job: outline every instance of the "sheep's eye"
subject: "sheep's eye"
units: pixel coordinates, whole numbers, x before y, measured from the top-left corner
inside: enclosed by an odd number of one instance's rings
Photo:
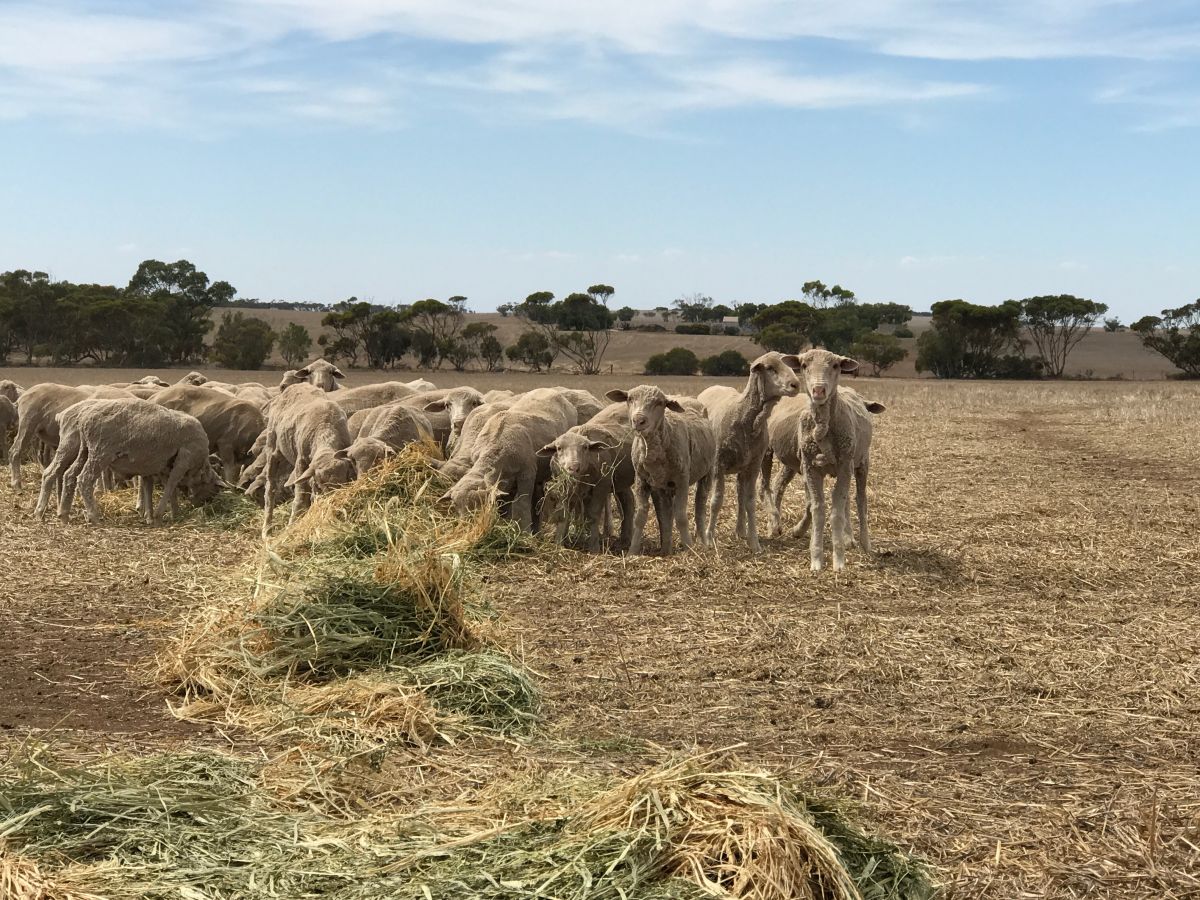
[[[802,363],[801,366],[802,369],[806,369],[807,367],[807,363]]]

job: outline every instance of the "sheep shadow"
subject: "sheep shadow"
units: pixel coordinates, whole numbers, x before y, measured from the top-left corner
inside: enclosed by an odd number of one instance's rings
[[[965,580],[962,555],[948,553],[942,550],[927,546],[888,542],[881,546],[876,546],[871,556],[871,565],[875,568],[896,574],[923,576],[953,583]]]

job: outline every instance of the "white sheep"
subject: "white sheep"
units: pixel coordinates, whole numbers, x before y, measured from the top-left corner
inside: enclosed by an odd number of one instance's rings
[[[810,558],[812,572],[822,570],[826,511],[823,480],[828,476],[834,477],[831,518],[834,571],[845,568],[845,549],[851,535],[849,516],[849,496],[851,476],[855,480],[860,546],[865,553],[870,553],[866,495],[872,427],[871,414],[885,411],[882,404],[866,401],[851,388],[838,388],[840,374],[857,371],[857,361],[823,349],[814,349],[795,357],[785,358],[800,374],[806,395],[779,403],[769,425],[770,454],[779,460],[782,469],[770,481],[771,534],[778,534],[784,490],[798,469],[804,473],[808,507],[801,521],[793,530],[793,536],[803,537],[811,523]],[[764,486],[770,477],[770,459],[763,458]]]
[[[627,549],[631,538],[635,506],[633,492],[635,475],[632,457],[633,432],[630,423],[627,403],[613,403],[585,423],[572,428],[538,451],[538,455],[551,459],[552,482],[557,481],[558,522],[557,539],[562,544],[572,517],[581,519],[588,527],[587,549],[592,553],[600,550],[602,525],[606,532],[611,498],[615,495],[621,508],[622,520],[619,549]]]
[[[322,358],[318,358],[299,369],[285,372],[281,387],[306,381],[326,392],[330,392],[341,389],[336,380],[345,378],[341,370],[335,365]]]
[[[183,384],[178,384],[162,390],[150,398],[150,402],[191,415],[199,420],[209,439],[211,452],[220,459],[224,479],[231,483],[236,482],[243,468],[253,460],[252,451],[265,426],[265,418],[259,406],[251,401],[228,395],[218,390],[212,390],[206,385],[199,387]]]
[[[474,464],[476,439],[485,424],[495,415],[512,407],[514,400],[507,399],[486,403],[476,408],[464,419],[460,432],[455,441],[451,455],[445,461],[431,460],[430,465],[454,480],[461,478]]]
[[[8,379],[0,379],[0,395],[6,398],[15,404],[25,389],[20,384]]]
[[[139,507],[148,524],[160,521],[168,505],[175,509],[177,488],[184,487],[195,502],[207,501],[224,487],[209,461],[208,439],[199,421],[189,415],[132,398],[121,400],[84,400],[59,413],[60,442],[52,462],[44,473],[36,513],[43,516],[57,481],[63,481],[57,512],[64,522],[69,520],[77,483],[87,522],[94,523],[100,519],[94,496],[95,485],[103,472],[110,471],[120,477],[141,477]],[[163,492],[157,507],[152,503],[153,479],[163,477]]]
[[[416,393],[420,393],[435,390],[437,385],[423,378],[418,378],[405,383],[409,387]]]
[[[428,417],[438,441],[446,448],[452,448],[468,415],[484,403],[484,395],[474,388],[468,387],[435,390],[419,394],[400,402],[413,408],[422,410]],[[442,436],[443,418],[440,413],[445,413],[444,421],[449,425],[448,431]]]
[[[379,464],[383,459],[410,444],[434,440],[428,418],[423,413],[398,402],[361,411],[349,417],[348,426],[352,440],[347,453],[354,463],[356,471],[360,475]]]
[[[380,406],[414,396],[416,392],[406,384],[393,381],[370,384],[336,391],[333,398],[349,416],[362,410]]]
[[[263,537],[268,535],[279,486],[278,482],[285,466],[291,466],[291,474],[283,486],[294,488],[294,495],[289,524],[310,505],[312,496],[353,480],[356,470],[346,451],[351,443],[345,412],[320,388],[310,385],[291,385],[272,401],[265,433],[263,477],[265,486]]]
[[[19,422],[17,407],[7,396],[0,395],[0,464],[7,462],[8,456],[9,436],[17,431]]]
[[[538,456],[537,451],[576,424],[578,417],[575,407],[556,389],[538,389],[525,394],[507,409],[497,412],[483,426],[474,440],[474,461],[471,467],[441,499],[452,503],[460,511],[471,509],[498,495],[507,499],[501,510],[528,532],[533,529],[537,495],[549,474],[549,460]]]
[[[636,505],[629,552],[641,554],[644,528],[650,504],[654,505],[660,529],[662,554],[669,555],[673,552],[672,524],[678,527],[682,546],[686,549],[692,545],[687,516],[688,488],[696,484],[695,515],[697,536],[705,534],[706,506],[715,461],[716,438],[704,406],[695,399],[669,397],[655,386],[641,385],[628,391],[612,390],[605,395],[612,401],[627,403],[634,434],[632,456],[636,477],[634,489]]]
[[[706,389],[697,397],[705,406],[716,435],[717,455],[708,511],[707,530],[701,541],[709,546],[715,545],[717,525],[723,501],[725,477],[731,474],[737,475],[737,509],[736,534],[746,540],[751,550],[757,553],[761,549],[757,532],[756,495],[763,457],[768,447],[768,420],[779,399],[797,395],[800,387],[797,377],[778,352],[769,352],[757,358],[751,365],[746,387],[740,392],[730,387],[714,386]]]

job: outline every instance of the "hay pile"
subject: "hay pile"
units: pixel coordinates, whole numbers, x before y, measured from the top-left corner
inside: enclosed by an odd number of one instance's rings
[[[440,486],[423,448],[412,447],[347,487],[319,498],[309,512],[278,538],[244,593],[220,597],[193,615],[157,660],[156,677],[178,695],[173,709],[181,718],[213,720],[318,743],[341,753],[373,752],[391,745],[422,746],[475,727],[507,734],[527,732],[537,718],[537,695],[526,672],[505,654],[484,648],[467,608],[473,567],[480,559],[520,552],[533,544],[486,508],[469,520],[447,514],[432,503]]]
[[[926,900],[934,895],[926,874],[891,848],[880,845],[870,872],[847,870],[840,841],[853,832],[844,822],[830,834],[822,833],[803,796],[762,773],[714,769],[697,757],[661,767],[628,781],[604,786],[573,805],[534,795],[524,804],[547,810],[540,816],[509,819],[490,806],[347,818],[310,805],[290,806],[269,791],[253,765],[221,754],[162,755],[137,759],[108,758],[72,768],[35,752],[0,775],[0,839],[6,843],[0,870],[14,887],[5,898],[169,898],[281,897],[350,899],[471,897],[485,900],[538,897],[578,900],[745,898],[760,900]]]

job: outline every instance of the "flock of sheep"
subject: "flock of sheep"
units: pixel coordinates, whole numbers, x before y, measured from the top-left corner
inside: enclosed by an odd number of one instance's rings
[[[67,521],[77,492],[89,522],[98,521],[95,489],[139,477],[138,509],[149,524],[160,520],[181,490],[199,504],[236,485],[263,504],[263,537],[268,537],[275,505],[291,492],[293,518],[303,513],[314,496],[350,481],[409,443],[432,440],[441,446],[444,458],[430,463],[454,482],[441,500],[463,512],[499,497],[502,513],[530,531],[551,519],[563,541],[573,521],[584,524],[587,548],[596,553],[610,533],[614,498],[622,516],[616,549],[641,554],[648,510],[655,509],[663,555],[674,548],[673,529],[685,549],[693,543],[688,513],[689,490],[694,486],[694,536],[703,547],[714,545],[727,476],[737,476],[737,536],[758,552],[757,503],[767,503],[770,536],[778,536],[784,490],[798,472],[804,475],[808,507],[792,536],[810,533],[811,568],[822,569],[826,512],[824,479],[834,478],[831,519],[834,570],[844,569],[846,545],[850,542],[849,495],[852,477],[856,484],[859,546],[869,553],[866,494],[873,415],[884,408],[839,385],[839,375],[856,370],[856,361],[819,348],[798,355],[764,354],[753,362],[745,389],[711,386],[697,397],[670,396],[650,384],[607,393],[605,403],[587,391],[553,387],[518,393],[463,387],[439,390],[425,380],[340,388],[341,370],[322,358],[286,374],[278,387],[221,383],[194,371],[172,386],[152,375],[132,383],[76,387],[47,383],[27,388],[0,380],[0,455],[8,432],[16,430],[9,458],[14,489],[21,489],[21,462],[35,453],[44,467],[36,515],[56,501],[59,517]]]

